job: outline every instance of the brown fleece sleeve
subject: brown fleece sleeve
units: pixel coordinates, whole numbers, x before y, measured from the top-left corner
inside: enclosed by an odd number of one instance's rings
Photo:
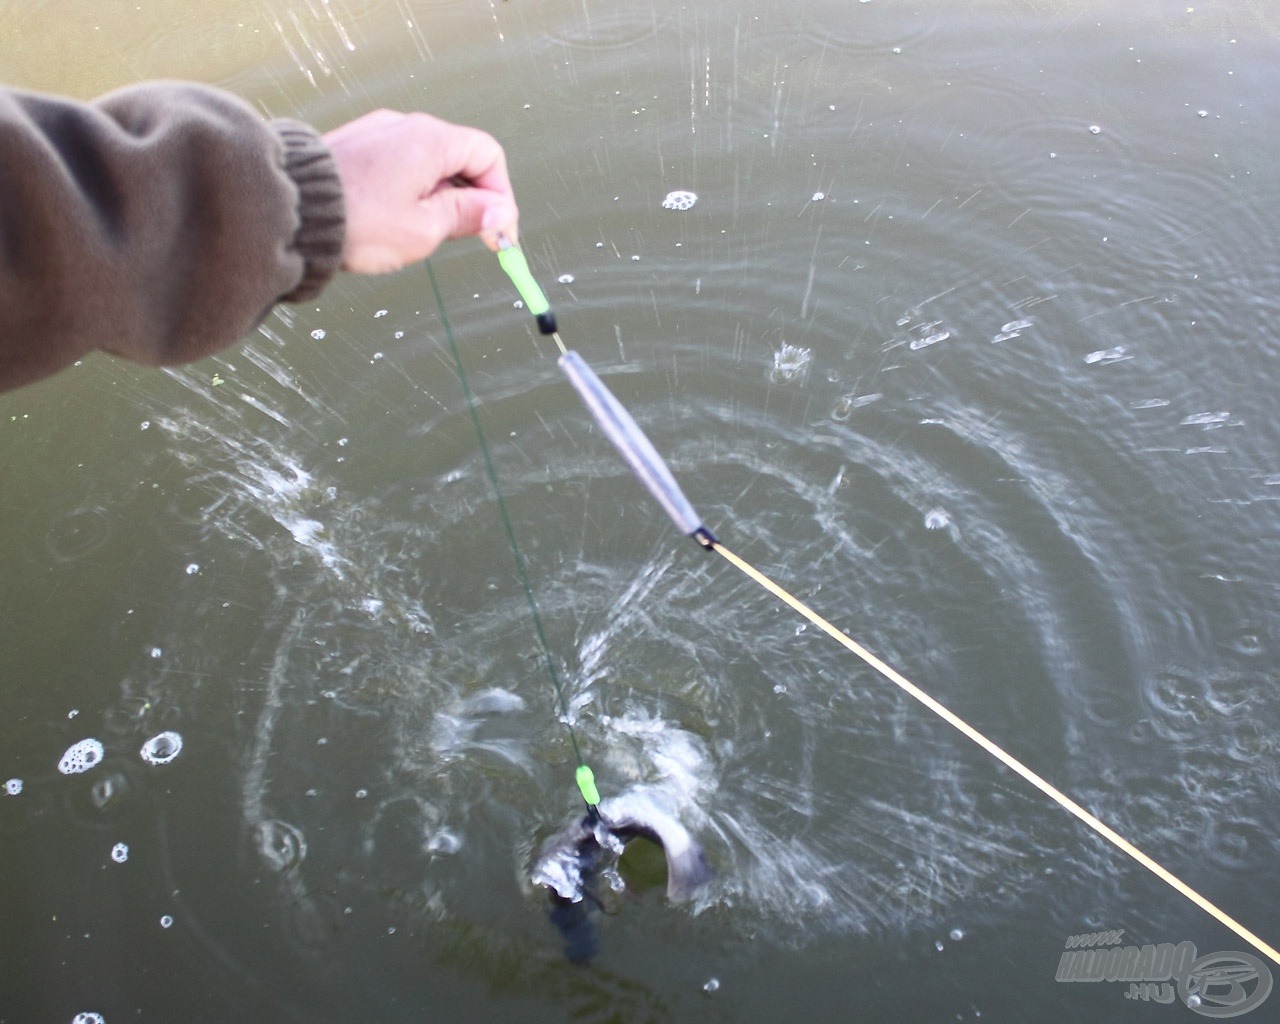
[[[345,226],[340,182],[331,157],[316,131],[297,121],[264,122],[247,104],[226,92],[189,83],[163,82],[129,87],[85,105],[61,98],[0,89],[0,391],[41,378],[96,349],[154,365],[197,359],[243,338],[278,301],[310,299],[339,268]]]

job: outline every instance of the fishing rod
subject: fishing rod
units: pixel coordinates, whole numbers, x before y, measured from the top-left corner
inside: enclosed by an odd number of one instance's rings
[[[617,449],[640,482],[679,529],[706,550],[715,552],[746,576],[828,635],[882,676],[1005,765],[1070,814],[1280,966],[1280,952],[1006,750],[839,629],[819,613],[720,542],[703,523],[666,464],[630,414],[578,353],[567,348],[559,335],[556,320],[520,249],[502,237],[497,258],[534,318],[540,333],[552,337],[561,353],[557,362],[606,436]],[[590,809],[600,800],[590,773],[579,755],[578,782]],[[526,578],[525,587],[533,604]]]

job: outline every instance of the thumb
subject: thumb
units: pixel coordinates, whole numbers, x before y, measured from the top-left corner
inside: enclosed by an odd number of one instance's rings
[[[429,236],[434,246],[445,240],[474,236],[480,236],[489,248],[495,250],[499,247],[498,236],[503,234],[509,242],[515,243],[518,214],[508,197],[501,193],[477,187],[447,187],[419,200],[420,223],[422,232]]]

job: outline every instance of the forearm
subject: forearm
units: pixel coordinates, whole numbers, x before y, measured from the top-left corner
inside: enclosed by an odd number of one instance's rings
[[[96,348],[150,364],[189,361],[242,339],[278,300],[307,298],[319,291],[341,263],[344,222],[342,188],[327,148],[313,130],[298,122],[263,122],[245,103],[218,90],[187,84],[155,83],[118,91],[87,105],[51,97],[0,91],[0,390],[44,377]]]

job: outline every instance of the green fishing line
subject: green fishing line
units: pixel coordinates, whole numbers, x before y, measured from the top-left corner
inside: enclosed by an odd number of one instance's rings
[[[538,644],[550,677],[578,766],[575,778],[585,801],[592,810],[600,801],[591,769],[585,765],[570,718],[566,696],[545,633],[522,553],[508,512],[495,467],[479,417],[478,404],[470,387],[458,346],[446,313],[442,295],[429,259],[425,264],[450,350],[500,516],[515,562],[517,574],[529,607]],[[520,252],[512,247],[502,252]]]

